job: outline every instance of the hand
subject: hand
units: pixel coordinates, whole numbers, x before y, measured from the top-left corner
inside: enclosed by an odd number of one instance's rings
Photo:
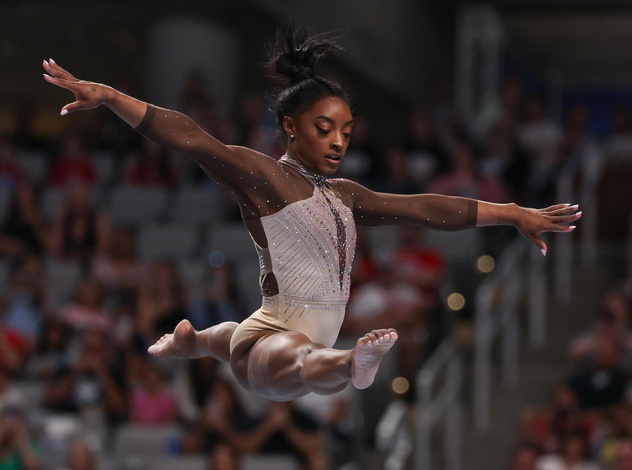
[[[539,236],[544,232],[570,232],[577,228],[573,225],[564,225],[578,220],[581,216],[582,212],[577,212],[578,205],[560,204],[543,209],[520,208],[520,212],[514,225],[523,236],[537,245],[545,256],[547,252],[547,246]]]
[[[85,110],[92,109],[105,102],[107,87],[101,84],[80,80],[58,65],[50,58],[50,62],[43,61],[43,68],[51,75],[43,74],[46,81],[55,85],[69,90],[74,93],[76,101],[73,102],[63,107],[60,114],[63,115],[79,110]]]

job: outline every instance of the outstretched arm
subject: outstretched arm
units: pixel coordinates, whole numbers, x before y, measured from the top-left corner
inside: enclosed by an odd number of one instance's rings
[[[51,60],[43,62],[44,69],[51,75],[44,74],[44,78],[50,83],[69,90],[75,94],[75,101],[63,107],[61,111],[62,116],[74,111],[91,109],[103,104],[109,108],[128,124],[151,139],[164,146],[187,156],[198,163],[208,175],[219,183],[232,189],[238,186],[239,182],[247,175],[248,180],[254,182],[263,177],[262,170],[267,164],[272,164],[273,160],[257,152],[240,147],[227,146],[208,134],[187,116],[176,111],[160,108],[124,94],[111,87],[101,84],[78,79]]]
[[[343,186],[349,193],[353,202],[353,211],[358,225],[414,224],[426,226],[433,229],[451,231],[491,225],[511,225],[517,228],[520,233],[539,247],[545,256],[548,248],[540,236],[544,232],[569,232],[575,229],[574,225],[566,225],[579,219],[583,213],[577,211],[578,205],[561,204],[542,209],[525,208],[513,203],[507,204],[496,204],[468,198],[438,195],[437,194],[401,195],[374,192],[354,182],[344,180]]]

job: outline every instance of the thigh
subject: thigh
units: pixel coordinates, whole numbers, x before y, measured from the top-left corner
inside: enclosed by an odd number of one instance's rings
[[[311,342],[308,337],[301,333],[291,331],[283,332],[268,331],[260,333],[242,341],[235,346],[231,359],[231,367],[236,377],[245,388],[258,395],[274,401],[286,401],[294,399],[309,393],[310,389],[306,387],[301,376],[304,359],[312,350],[324,347]]]

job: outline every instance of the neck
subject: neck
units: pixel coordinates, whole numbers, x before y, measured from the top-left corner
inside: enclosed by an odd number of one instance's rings
[[[310,178],[319,188],[323,187],[329,176],[318,174],[310,170],[300,161],[287,153],[281,157],[280,162],[292,167],[298,171],[302,174]]]

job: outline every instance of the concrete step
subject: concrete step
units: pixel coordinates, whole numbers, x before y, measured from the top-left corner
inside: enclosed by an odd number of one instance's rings
[[[573,289],[573,296],[567,305],[560,304],[551,299],[548,304],[547,321],[547,343],[539,350],[533,350],[523,343],[518,384],[514,388],[508,389],[502,386],[498,381],[493,384],[491,403],[490,430],[484,435],[480,435],[471,427],[465,430],[463,438],[463,470],[506,470],[510,450],[516,443],[517,422],[521,410],[526,405],[544,408],[549,405],[554,387],[572,373],[573,367],[567,357],[566,350],[571,339],[582,332],[590,330],[594,316],[607,289],[611,287],[615,279],[615,274],[608,256],[604,256],[596,267],[587,269],[579,265],[574,272]],[[467,406],[471,408],[471,400],[469,396]]]

